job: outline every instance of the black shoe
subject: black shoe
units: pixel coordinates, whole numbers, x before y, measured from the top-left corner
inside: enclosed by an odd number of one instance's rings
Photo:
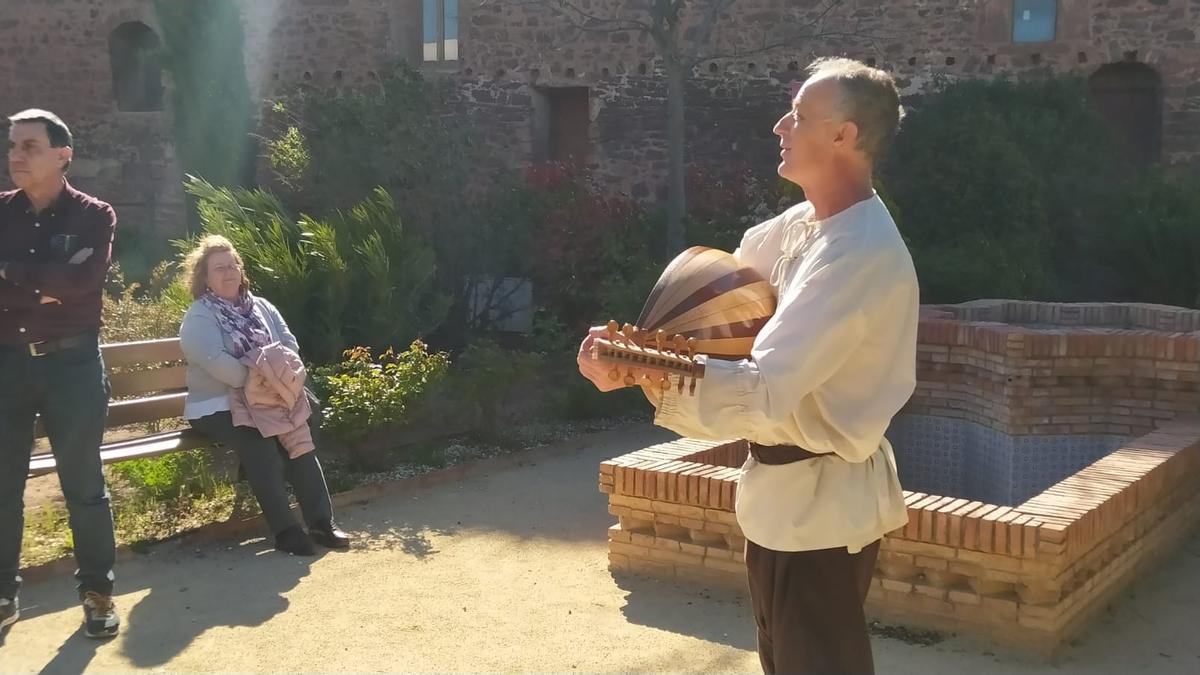
[[[275,549],[287,553],[303,556],[311,556],[316,554],[316,549],[311,539],[301,526],[297,524],[289,527],[275,536]]]
[[[119,630],[120,621],[111,596],[92,591],[86,591],[83,598],[84,621],[85,633],[88,637],[101,639],[115,637]]]
[[[313,541],[327,548],[334,549],[348,549],[350,546],[350,538],[348,534],[340,529],[335,522],[331,520],[326,520],[310,525],[309,530],[309,534]]]
[[[0,631],[16,622],[19,618],[20,614],[19,604],[18,599],[0,598]]]

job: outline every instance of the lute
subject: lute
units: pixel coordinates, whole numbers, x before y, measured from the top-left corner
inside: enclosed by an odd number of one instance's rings
[[[592,359],[614,364],[608,376],[629,386],[638,384],[631,370],[636,367],[655,372],[657,385],[664,389],[670,388],[669,374],[679,374],[677,389],[681,394],[687,381],[689,393],[694,393],[697,380],[704,377],[704,360],[696,356],[736,360],[748,357],[756,336],[776,310],[776,296],[770,284],[751,268],[739,266],[732,254],[712,248],[697,246],[680,253],[666,268],[653,288],[636,324],[619,325],[615,320],[607,324],[607,336],[593,341]]]

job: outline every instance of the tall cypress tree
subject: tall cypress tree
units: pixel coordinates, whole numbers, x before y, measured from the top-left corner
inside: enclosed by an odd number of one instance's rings
[[[255,109],[247,82],[243,50],[244,37],[240,12],[233,0],[156,0],[155,8],[163,34],[162,64],[173,78],[171,105],[174,118],[174,140],[183,173],[202,177],[213,185],[233,187],[248,186],[253,184],[255,151]],[[189,222],[193,227],[198,223],[195,208],[190,208]]]

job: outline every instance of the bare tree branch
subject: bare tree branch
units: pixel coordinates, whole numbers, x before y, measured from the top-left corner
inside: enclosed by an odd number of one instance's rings
[[[736,0],[711,0],[707,10],[696,27],[696,34],[693,43],[699,45],[706,45],[711,44],[712,36],[721,14],[730,9]],[[692,58],[693,64],[699,60],[693,54]]]
[[[657,55],[663,60],[666,85],[666,105],[668,153],[667,170],[667,248],[670,255],[682,250],[684,237],[683,219],[686,213],[686,124],[686,80],[701,61],[745,57],[787,47],[795,48],[818,40],[872,39],[861,32],[859,22],[849,20],[835,27],[827,25],[837,9],[844,6],[843,0],[823,0],[818,9],[798,8],[794,2],[783,3],[788,17],[797,16],[796,20],[775,19],[755,28],[725,19],[738,0],[609,0],[607,4],[600,0],[481,0],[480,5],[504,3],[508,6],[540,6],[564,18],[575,33],[574,40],[584,33],[636,32],[652,38]]]

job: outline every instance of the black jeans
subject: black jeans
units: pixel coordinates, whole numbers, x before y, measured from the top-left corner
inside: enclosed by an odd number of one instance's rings
[[[295,459],[288,458],[286,452],[275,438],[263,438],[256,428],[233,426],[231,412],[224,411],[190,421],[191,425],[206,436],[234,450],[237,454],[272,534],[277,535],[289,527],[298,523],[290,507],[284,479],[293,486],[305,520],[309,525],[331,519],[332,511],[330,495],[315,451],[306,453]]]
[[[35,415],[40,414],[56,460],[57,473],[67,506],[77,565],[76,577],[80,593],[94,591],[107,595],[112,594],[115,541],[109,494],[103,478],[99,449],[102,442],[110,390],[97,339],[84,345],[37,357],[31,356],[27,348],[0,346],[0,597],[15,597],[20,585],[19,567],[24,520],[24,492],[35,431]]]

